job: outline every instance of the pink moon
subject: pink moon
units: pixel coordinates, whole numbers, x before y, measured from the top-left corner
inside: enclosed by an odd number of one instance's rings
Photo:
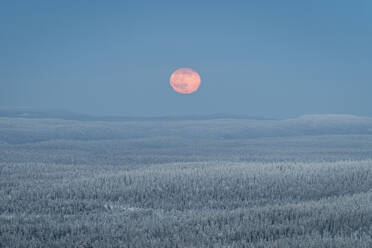
[[[199,87],[201,82],[201,78],[199,74],[197,72],[190,68],[181,68],[173,72],[170,78],[170,84],[175,91],[182,94],[190,94],[198,90]]]

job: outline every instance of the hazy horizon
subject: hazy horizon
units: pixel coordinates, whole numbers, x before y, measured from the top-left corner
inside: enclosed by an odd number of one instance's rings
[[[357,115],[349,114],[340,114],[326,113],[322,114],[314,113],[307,113],[291,116],[281,118],[261,115],[252,115],[241,113],[236,114],[234,113],[222,113],[194,114],[179,114],[157,115],[139,115],[101,114],[93,114],[62,109],[35,108],[27,107],[4,107],[0,106],[0,117],[13,117],[52,118],[57,118],[76,120],[82,119],[91,120],[126,120],[134,119],[132,120],[141,119],[146,120],[157,119],[161,120],[172,119],[176,120],[199,119],[201,120],[206,119],[219,119],[223,118],[234,119],[246,119],[269,120],[283,120],[314,117],[325,118],[327,117],[332,118],[339,118],[339,119],[352,117],[365,118],[372,118],[372,116]]]

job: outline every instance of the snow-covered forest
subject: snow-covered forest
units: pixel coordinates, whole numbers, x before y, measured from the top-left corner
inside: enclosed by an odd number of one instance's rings
[[[204,120],[87,121],[38,118],[0,118],[0,247],[372,247],[372,119],[349,116],[304,116],[296,119],[285,120],[212,119]]]

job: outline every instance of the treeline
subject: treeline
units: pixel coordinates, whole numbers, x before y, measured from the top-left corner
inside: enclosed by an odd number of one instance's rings
[[[198,140],[198,139],[217,140],[224,139],[228,140],[279,137],[313,136],[318,135],[372,135],[372,118],[349,116],[328,116],[307,116],[295,119],[279,120],[223,119],[199,120],[189,120],[175,121],[167,120],[157,121],[149,119],[148,121],[87,121],[55,119],[11,118],[0,117],[0,143],[11,144],[23,144],[54,140],[67,140],[98,141],[112,139],[146,139],[160,137],[175,137]]]
[[[156,164],[182,162],[214,161],[255,162],[315,162],[349,160],[364,160],[372,158],[372,136],[348,135],[335,136],[313,136],[246,139],[190,139],[179,137],[153,137],[138,139],[88,140],[67,140],[59,139],[34,143],[10,145],[0,143],[0,162],[11,163],[27,163],[78,164],[91,164],[105,166],[114,165],[134,165],[138,166]]]

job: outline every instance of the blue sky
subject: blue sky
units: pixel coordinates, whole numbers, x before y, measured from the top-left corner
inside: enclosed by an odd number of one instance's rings
[[[14,1],[6,0],[0,4],[0,107],[26,107],[38,109],[62,109],[74,112],[98,115],[148,116],[226,113],[279,118],[295,117],[304,114],[350,114],[372,116],[372,16],[372,1],[171,1]],[[168,82],[171,72],[180,67],[189,67],[199,72],[202,78],[202,83],[198,91],[191,95],[182,95],[173,91]]]

